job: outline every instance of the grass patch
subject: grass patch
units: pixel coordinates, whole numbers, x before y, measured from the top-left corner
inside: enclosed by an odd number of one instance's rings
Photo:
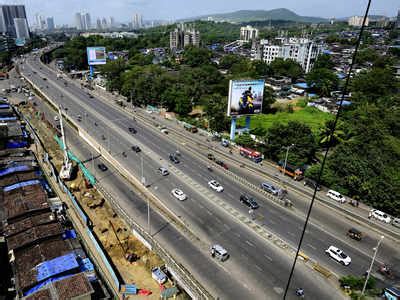
[[[302,122],[306,124],[311,128],[314,133],[317,133],[321,127],[325,124],[326,121],[334,118],[334,115],[320,111],[318,109],[311,107],[306,107],[302,108],[297,106],[295,110],[291,113],[287,112],[278,112],[274,114],[264,114],[260,115],[252,116],[250,125],[251,129],[257,128],[262,128],[267,129],[271,127],[273,123],[282,123],[286,124],[290,121],[297,121]],[[238,123],[241,127],[245,125],[245,118],[238,119]]]

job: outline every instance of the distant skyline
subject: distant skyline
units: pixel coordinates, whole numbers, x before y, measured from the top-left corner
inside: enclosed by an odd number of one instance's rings
[[[188,0],[110,0],[106,1],[84,0],[0,0],[0,4],[25,4],[28,18],[31,22],[36,13],[46,16],[53,16],[56,24],[74,24],[74,14],[77,12],[88,12],[92,18],[113,16],[117,22],[123,22],[131,21],[135,13],[143,14],[143,20],[173,20],[211,14],[231,12],[239,10],[253,10],[257,9],[268,10],[278,8],[287,8],[302,16],[311,16],[329,18],[333,17],[337,18],[348,17],[354,15],[363,15],[367,1],[354,0],[350,1],[346,0],[307,0],[303,1],[293,0],[266,1],[254,0],[231,0],[228,2],[225,0],[204,0],[200,1]],[[369,14],[380,15],[395,16],[400,8],[399,0],[373,0]]]

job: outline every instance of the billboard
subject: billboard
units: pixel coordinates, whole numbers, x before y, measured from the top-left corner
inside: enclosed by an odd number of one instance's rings
[[[99,65],[106,64],[106,58],[105,47],[87,47],[87,53],[88,65]]]
[[[229,86],[228,107],[227,116],[233,116],[248,115],[257,114],[261,113],[262,109],[262,105],[264,88],[264,80],[231,80]]]

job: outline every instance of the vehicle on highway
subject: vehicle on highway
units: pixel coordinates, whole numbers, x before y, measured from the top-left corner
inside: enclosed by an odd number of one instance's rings
[[[279,161],[277,166],[278,170],[282,173],[283,171],[285,175],[287,175],[297,181],[299,181],[303,179],[304,178],[304,174],[303,170],[295,166],[288,163],[285,164],[283,161]]]
[[[132,146],[131,148],[134,152],[139,153],[137,152],[141,152],[141,151],[140,147],[135,145],[136,146]]]
[[[240,150],[240,155],[245,157],[248,158],[256,163],[258,163],[262,161],[262,158],[261,153],[255,150],[250,148],[240,147],[239,152]]]
[[[329,248],[325,250],[325,252],[329,257],[346,266],[348,266],[351,262],[351,258],[347,255],[340,249],[334,246],[330,246]]]
[[[276,187],[270,183],[266,182],[262,182],[261,185],[261,187],[263,190],[273,194],[274,195],[278,195],[280,193],[280,189]]]
[[[221,192],[225,189],[215,180],[212,180],[208,182],[208,186],[212,189],[217,192]]]
[[[228,167],[223,161],[219,160],[215,160],[215,162],[216,164],[222,166],[220,167],[224,167],[227,171],[229,168]]]
[[[312,188],[313,189],[317,188],[317,191],[320,191],[321,189],[320,185],[314,180],[309,178],[305,178],[304,181],[304,186],[308,186]]]
[[[225,139],[222,139],[221,144],[223,147],[228,147],[229,145],[229,141]]]
[[[178,164],[180,161],[176,155],[171,153],[169,155],[170,162],[171,161],[176,164]]]
[[[162,127],[160,131],[163,133],[168,134],[169,133],[167,129],[167,128],[164,127],[163,129]]]
[[[137,130],[135,128],[131,127],[128,128],[128,129],[130,133],[135,134],[137,133]]]
[[[396,227],[399,227],[400,229],[400,218],[394,218],[392,222],[392,225]]]
[[[385,213],[381,211],[374,209],[372,209],[369,215],[374,218],[375,218],[380,221],[387,223],[390,223],[391,221],[391,217]]]
[[[163,167],[159,167],[158,170],[162,176],[166,176],[170,174],[169,173],[168,169]]]
[[[346,234],[348,236],[351,238],[356,240],[359,241],[362,239],[362,232],[354,228],[350,228]]]
[[[67,86],[68,86],[68,84],[65,80],[64,85]]]
[[[55,117],[54,115],[54,120],[55,122],[59,121],[59,117],[56,115]]]
[[[42,79],[45,81],[48,79],[44,77]]]
[[[185,122],[184,127],[186,130],[191,132],[192,133],[197,133],[198,131],[197,127],[193,125],[186,123]]]
[[[215,156],[211,153],[208,153],[207,156],[207,158],[214,161],[215,160]]]
[[[83,116],[79,115],[78,114],[77,119],[79,122],[82,121],[82,117]]]
[[[258,203],[253,199],[255,198],[245,195],[241,195],[240,198],[240,202],[246,205],[247,206],[252,209],[256,209],[260,207],[259,206]]]
[[[175,198],[181,201],[183,201],[187,199],[186,193],[185,195],[182,190],[176,188],[172,190],[171,193]]]
[[[337,192],[333,190],[329,190],[326,195],[328,197],[340,203],[345,203],[346,201],[345,197],[338,192]]]
[[[224,261],[225,261],[229,258],[229,254],[228,254],[227,250],[220,245],[219,244],[215,244],[211,246],[210,251],[211,256],[216,258],[223,262]]]
[[[99,165],[98,163],[98,168],[102,171],[104,172],[108,170],[108,168],[105,164],[101,163]]]

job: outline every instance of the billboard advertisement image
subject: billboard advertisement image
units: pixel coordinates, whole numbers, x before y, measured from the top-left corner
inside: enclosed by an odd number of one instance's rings
[[[257,114],[261,113],[262,109],[262,105],[264,88],[264,80],[230,80],[228,103],[228,107],[227,116],[233,116],[248,115]]]
[[[88,65],[99,65],[106,64],[106,56],[105,47],[87,47],[87,53]]]

